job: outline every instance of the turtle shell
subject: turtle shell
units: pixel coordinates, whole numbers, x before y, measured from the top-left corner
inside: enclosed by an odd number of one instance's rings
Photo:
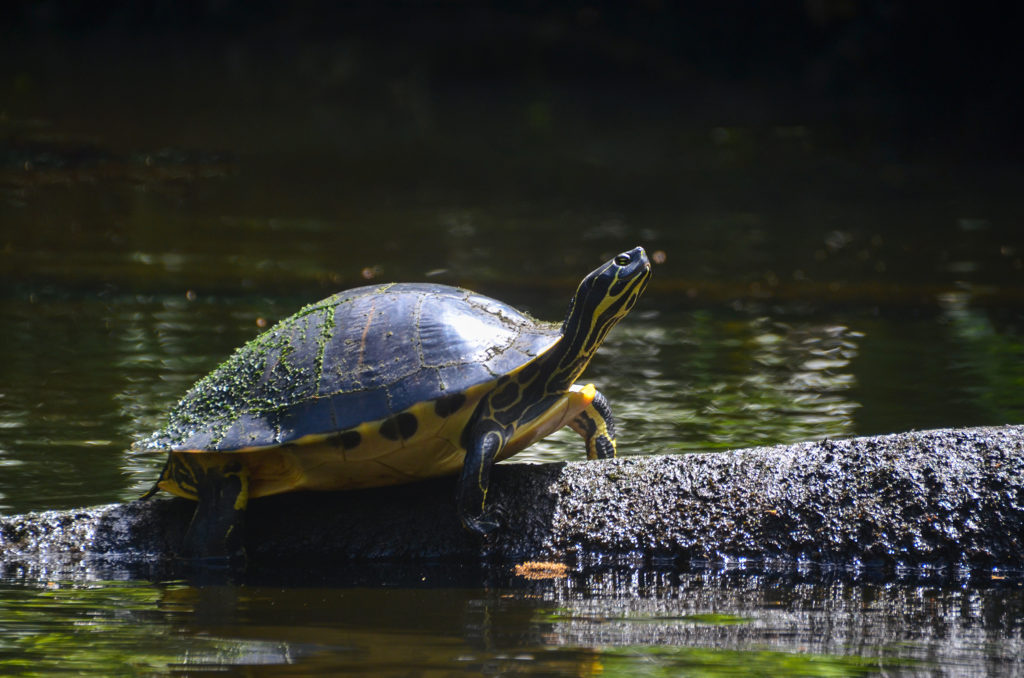
[[[404,413],[420,403],[456,400],[468,390],[515,371],[554,344],[561,335],[558,326],[536,320],[499,301],[460,288],[429,284],[394,284],[350,289],[308,306],[243,346],[216,370],[197,383],[170,413],[167,425],[136,446],[141,449],[180,452],[233,452],[301,443],[303,438],[353,429],[366,422],[383,420],[382,433],[394,426],[396,437],[408,437]]]

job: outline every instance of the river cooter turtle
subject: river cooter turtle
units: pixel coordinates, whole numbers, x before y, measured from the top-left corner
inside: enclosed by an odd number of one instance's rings
[[[180,555],[189,560],[213,562],[244,557],[242,520],[248,499],[296,490],[337,490],[398,484],[458,472],[456,507],[465,528],[483,536],[498,527],[498,516],[486,504],[491,466],[568,424],[584,438],[589,459],[616,456],[616,432],[608,402],[592,385],[575,384],[611,328],[631,310],[649,280],[651,268],[645,252],[639,247],[614,257],[582,279],[561,326],[538,321],[501,302],[464,289],[434,284],[389,284],[352,288],[306,307],[247,343],[214,371],[193,386],[170,413],[166,426],[135,445],[135,450],[168,453],[167,462],[150,495],[160,489],[198,502]]]

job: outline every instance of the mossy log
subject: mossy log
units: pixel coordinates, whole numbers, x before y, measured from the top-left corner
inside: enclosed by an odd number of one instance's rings
[[[633,457],[610,460],[533,465],[506,463],[495,468],[489,500],[503,508],[505,527],[483,543],[460,529],[454,508],[454,479],[447,478],[406,486],[352,492],[292,494],[252,501],[247,515],[246,538],[250,566],[265,571],[373,562],[470,563],[537,561],[645,563],[683,567],[696,561],[780,559],[852,566],[930,566],[968,568],[1020,568],[1024,560],[1024,426],[926,431],[703,454]],[[156,576],[171,566],[195,505],[183,499],[159,497],[122,504],[0,517],[0,575],[127,573],[132,576]]]

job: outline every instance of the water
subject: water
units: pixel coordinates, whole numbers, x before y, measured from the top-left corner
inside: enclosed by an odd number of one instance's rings
[[[1019,587],[916,581],[890,582],[852,581],[835,573],[772,574],[716,569],[683,573],[609,571],[536,581],[503,573],[482,587],[459,582],[452,572],[423,567],[420,585],[411,584],[406,574],[390,581],[378,568],[369,585],[241,586],[111,581],[0,583],[1,668],[9,674],[49,675],[74,671],[78,675],[196,674],[282,676],[311,675],[582,675],[705,676],[1016,675],[1022,670],[1022,597]]]
[[[880,136],[851,144],[834,124],[706,116],[637,87],[631,100],[526,80],[508,85],[447,81],[366,43],[347,51],[325,43],[285,43],[281,62],[246,41],[174,52],[159,41],[117,49],[91,43],[9,43],[0,75],[0,318],[0,510],[7,514],[128,500],[149,487],[163,460],[127,452],[195,381],[256,333],[308,303],[346,287],[386,280],[427,280],[470,287],[558,321],[578,280],[604,258],[639,243],[660,256],[652,284],[634,313],[613,332],[587,374],[609,397],[622,425],[622,454],[682,453],[929,428],[1024,422],[1024,250],[1019,168],[1004,162],[964,164],[942,154],[907,155]],[[1013,675],[1021,673],[1021,584],[982,573],[875,573],[694,564],[683,571],[595,569],[539,581],[466,562],[462,569],[428,564],[335,572],[321,582],[269,576],[237,582],[142,581],[115,570],[40,582],[6,570],[0,580],[0,674],[77,674],[402,675]],[[512,460],[534,462],[583,458],[578,438],[561,432]]]

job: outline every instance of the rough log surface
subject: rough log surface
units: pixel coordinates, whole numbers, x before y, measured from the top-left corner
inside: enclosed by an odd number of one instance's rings
[[[507,526],[482,545],[460,529],[453,509],[454,480],[448,478],[409,486],[343,493],[296,493],[254,501],[250,506],[246,534],[250,566],[269,572],[278,567],[331,567],[354,562],[524,561],[633,562],[680,566],[697,561],[779,559],[881,567],[933,565],[942,567],[1019,569],[1024,567],[1024,426],[925,431],[706,454],[640,457],[540,465],[504,464],[494,469],[490,499],[505,510]],[[111,572],[139,576],[159,576],[170,568],[195,504],[171,497],[81,509],[0,517],[0,576]]]

